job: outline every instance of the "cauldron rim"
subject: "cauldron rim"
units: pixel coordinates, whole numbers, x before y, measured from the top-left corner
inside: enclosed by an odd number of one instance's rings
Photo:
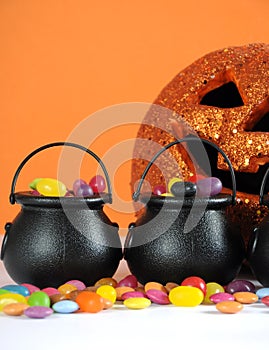
[[[110,195],[106,193],[96,194],[89,197],[77,197],[73,196],[67,197],[62,197],[42,196],[34,195],[29,191],[22,192],[17,192],[14,194],[15,202],[24,206],[33,206],[42,207],[59,208],[64,205],[68,207],[78,207],[86,204],[88,207],[92,207],[94,208],[99,207],[105,204],[110,202]]]
[[[149,193],[144,193],[139,196],[139,201],[145,204],[149,207],[153,207],[157,209],[162,207],[164,204],[171,209],[180,207],[191,208],[194,204],[194,202],[197,207],[201,206],[205,206],[209,209],[220,209],[233,204],[233,195],[221,193],[217,195],[208,197],[199,197],[195,196],[187,197],[182,197],[166,196],[156,195]]]

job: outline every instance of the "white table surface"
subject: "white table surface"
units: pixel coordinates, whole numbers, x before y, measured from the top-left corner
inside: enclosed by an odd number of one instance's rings
[[[66,350],[83,349],[149,349],[189,349],[226,349],[268,349],[269,343],[269,308],[260,303],[245,305],[243,310],[237,314],[228,315],[218,312],[214,305],[200,305],[194,308],[176,307],[172,305],[164,306],[153,304],[147,309],[139,310],[129,310],[124,307],[116,306],[111,309],[95,314],[54,314],[45,319],[30,319],[25,316],[15,317],[5,315],[0,312],[0,339],[1,349],[13,350],[52,349]],[[118,280],[130,273],[125,261],[122,260],[114,277]],[[0,262],[0,287],[6,284],[14,283],[7,274],[2,262]]]

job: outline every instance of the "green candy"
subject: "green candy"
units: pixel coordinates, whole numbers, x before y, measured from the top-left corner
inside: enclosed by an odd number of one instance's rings
[[[41,180],[41,178],[37,178],[33,180],[29,185],[30,188],[34,190],[36,190],[37,183]]]
[[[28,299],[28,304],[31,306],[43,306],[50,307],[50,299],[48,295],[45,292],[39,291],[32,293]]]

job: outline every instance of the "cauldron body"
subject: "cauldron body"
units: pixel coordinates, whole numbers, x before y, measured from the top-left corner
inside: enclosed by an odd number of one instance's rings
[[[239,271],[245,255],[244,243],[239,231],[231,222],[226,214],[226,207],[232,203],[232,196],[220,194],[214,197],[196,199],[194,204],[194,198],[179,198],[155,196],[141,198],[141,202],[147,202],[146,210],[136,223],[131,225],[125,242],[124,255],[130,270],[138,279],[140,283],[144,284],[149,281],[157,281],[163,283],[172,282],[181,283],[184,278],[195,275],[201,277],[207,282],[214,281],[224,285],[234,279]],[[188,232],[184,232],[187,219],[198,223]]]
[[[2,246],[1,256],[7,271],[13,280],[18,283],[28,282],[41,287],[52,286],[56,287],[71,279],[78,279],[89,285],[93,284],[100,278],[106,276],[112,276],[115,272],[122,257],[122,251],[120,239],[118,233],[118,225],[112,223],[104,213],[103,208],[106,201],[105,194],[103,198],[98,195],[88,198],[62,197],[45,197],[33,196],[28,193],[15,193],[15,201],[21,205],[21,210],[12,223],[6,225],[6,233]]]

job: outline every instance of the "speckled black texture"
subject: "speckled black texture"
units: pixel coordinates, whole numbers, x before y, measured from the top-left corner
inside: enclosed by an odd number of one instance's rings
[[[235,278],[245,257],[245,250],[243,240],[238,229],[232,225],[226,213],[226,209],[232,202],[232,196],[222,194],[209,198],[207,207],[197,225],[188,232],[184,232],[184,228],[187,218],[190,217],[195,220],[195,216],[199,214],[199,205],[204,205],[204,199],[197,200],[196,205],[197,212],[193,209],[194,198],[188,198],[181,199],[170,197],[152,196],[147,205],[147,209],[134,225],[130,227],[125,243],[124,256],[132,273],[137,277],[140,283],[144,284],[149,281],[157,281],[162,283],[173,282],[181,283],[184,278],[194,275],[201,277],[207,282],[213,281],[224,285]],[[162,208],[163,202],[166,202],[166,208]],[[146,202],[145,197],[140,200]]]
[[[31,196],[27,193],[16,193],[15,198],[17,203],[21,204],[21,211],[11,224],[6,225],[6,234],[2,246],[1,256],[7,271],[13,280],[18,283],[28,282],[41,287],[51,286],[56,287],[71,279],[80,279],[87,285],[92,285],[101,277],[113,276],[122,258],[122,249],[118,231],[118,225],[111,222],[102,210],[106,201],[106,197],[82,198],[63,198],[64,203],[59,198]],[[64,204],[65,210],[63,210],[62,203]]]

